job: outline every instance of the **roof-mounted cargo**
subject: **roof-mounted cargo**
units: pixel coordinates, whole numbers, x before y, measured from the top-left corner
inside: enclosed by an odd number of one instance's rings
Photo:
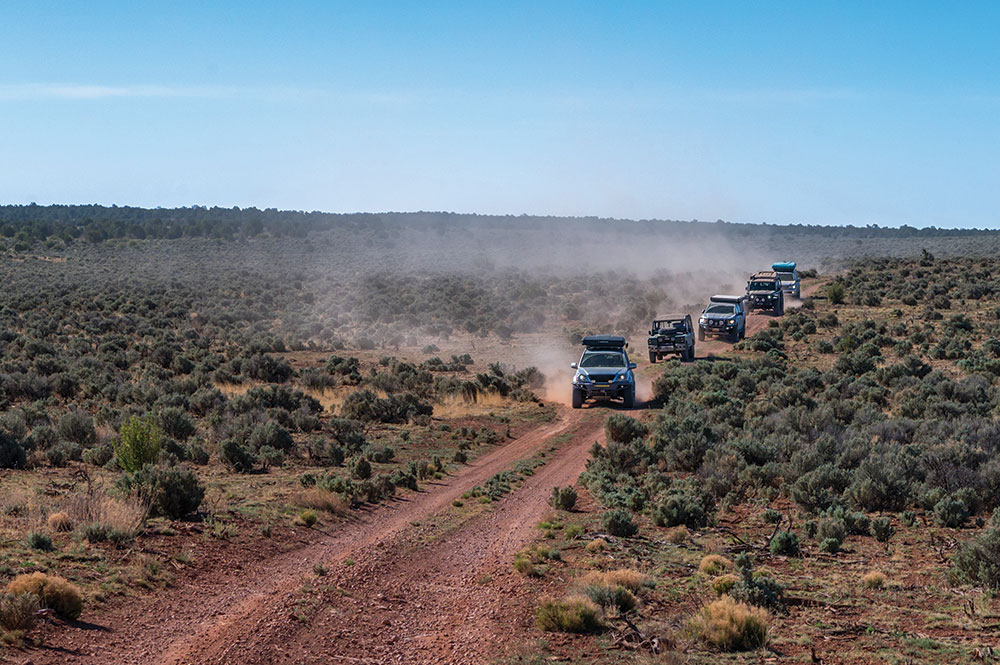
[[[772,269],[777,272],[791,272],[795,271],[796,267],[796,262],[777,262],[772,265]]]
[[[590,349],[622,349],[626,347],[627,343],[624,337],[608,335],[593,335],[582,338],[582,344]]]
[[[744,295],[715,295],[710,298],[710,302],[715,303],[720,303],[737,304],[742,302],[746,299]]]

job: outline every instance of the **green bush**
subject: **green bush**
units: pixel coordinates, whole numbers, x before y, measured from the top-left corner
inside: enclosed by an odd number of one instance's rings
[[[800,553],[800,544],[798,536],[794,533],[789,531],[779,531],[771,541],[769,546],[772,554],[790,556],[798,556]]]
[[[605,424],[606,440],[621,443],[627,443],[637,439],[644,439],[647,435],[649,431],[647,426],[638,420],[632,417],[622,414],[616,413],[609,416]]]
[[[964,502],[958,499],[948,497],[940,500],[934,507],[934,513],[936,522],[942,526],[952,528],[959,528],[968,522],[970,516],[968,508]]]
[[[134,472],[138,471],[147,465],[154,464],[159,457],[163,439],[163,433],[152,418],[148,416],[144,418],[132,417],[121,425],[119,438],[115,440],[113,446],[116,459],[121,469],[126,472]]]
[[[223,441],[220,447],[220,458],[227,467],[233,471],[239,473],[252,473],[256,461],[253,455],[237,442],[233,439],[228,439]]]
[[[553,508],[567,511],[572,510],[576,503],[578,496],[575,487],[571,486],[567,486],[562,488],[558,487],[554,487],[549,503]]]
[[[30,548],[41,551],[53,551],[55,547],[50,536],[41,532],[33,531],[28,533],[24,543]]]
[[[952,560],[954,567],[952,574],[958,583],[966,583],[981,587],[995,593],[1000,591],[1000,527],[992,524],[985,531],[975,538],[960,544],[958,552],[953,555]]]
[[[36,625],[40,608],[40,599],[35,593],[22,593],[18,594],[6,593],[0,593],[0,627],[10,631],[29,631]]]
[[[606,532],[613,536],[620,537],[630,537],[634,535],[638,532],[638,527],[632,519],[631,513],[623,509],[619,508],[604,512],[601,516],[601,522],[603,527]]]
[[[363,457],[358,457],[352,465],[352,472],[355,477],[362,480],[369,479],[372,474],[372,468],[370,462]]]
[[[145,466],[137,472],[123,474],[118,484],[123,491],[136,492],[150,500],[150,511],[153,516],[163,516],[173,519],[178,519],[196,511],[199,507],[204,497],[205,488],[190,469],[179,465],[161,464]]]
[[[877,541],[885,543],[889,541],[894,534],[895,530],[891,523],[891,519],[887,516],[881,516],[871,521],[871,531]]]

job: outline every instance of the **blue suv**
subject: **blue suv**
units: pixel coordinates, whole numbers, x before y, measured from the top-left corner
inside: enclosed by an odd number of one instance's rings
[[[576,370],[572,383],[572,408],[580,408],[586,399],[594,398],[621,399],[625,408],[633,408],[635,401],[635,379],[633,371],[636,367],[635,363],[630,362],[626,351],[627,343],[623,337],[607,335],[596,335],[583,338],[582,343],[585,349],[578,363],[572,363],[571,367]]]

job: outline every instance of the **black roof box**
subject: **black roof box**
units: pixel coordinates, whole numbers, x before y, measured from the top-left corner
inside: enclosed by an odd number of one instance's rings
[[[609,335],[593,335],[582,338],[582,344],[590,348],[611,348],[620,349],[626,347],[627,343],[624,337]]]

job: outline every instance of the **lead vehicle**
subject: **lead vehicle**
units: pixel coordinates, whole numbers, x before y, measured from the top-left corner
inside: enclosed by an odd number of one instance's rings
[[[583,338],[582,344],[586,347],[578,363],[572,363],[571,367],[576,370],[572,383],[572,408],[580,408],[585,400],[592,398],[621,399],[625,408],[633,408],[635,400],[635,379],[633,374],[636,364],[629,361],[626,349],[627,343],[623,337],[607,335],[596,335]]]
[[[648,339],[649,363],[654,363],[667,354],[680,354],[682,360],[689,361],[695,358],[695,333],[690,315],[684,314],[675,314],[656,319],[652,323]]]
[[[699,319],[698,340],[703,341],[708,336],[725,336],[731,341],[735,342],[745,337],[746,316],[744,306],[745,296],[737,295],[717,295],[711,297],[710,303],[703,311]]]
[[[799,298],[801,294],[800,278],[797,272],[795,262],[777,262],[772,265],[772,269],[776,272],[781,282],[782,290],[787,294],[795,298]]]

